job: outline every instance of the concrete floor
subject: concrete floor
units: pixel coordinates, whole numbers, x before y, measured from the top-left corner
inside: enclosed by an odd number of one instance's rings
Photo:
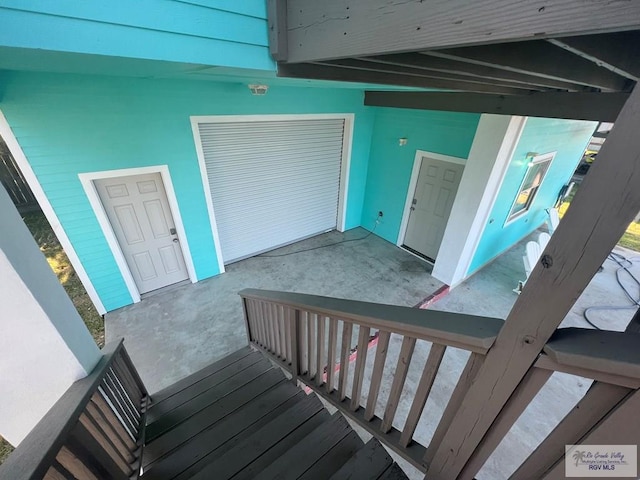
[[[244,345],[246,341],[237,291],[249,287],[285,290],[413,306],[443,285],[430,276],[423,262],[373,235],[364,240],[279,258],[253,258],[229,266],[226,274],[196,284],[183,287],[109,314],[106,320],[107,340],[123,336],[142,377],[152,392],[159,389]],[[572,408],[592,383],[589,379],[556,373],[550,379],[476,477],[480,480],[507,478]],[[430,309],[505,318],[518,297],[512,290],[524,277],[523,256],[526,239],[429,307]],[[468,353],[458,349],[448,348],[415,435],[422,444],[427,445],[468,357]],[[619,265],[608,259],[560,326],[590,327],[581,316],[584,309],[593,305],[632,305],[617,283],[615,275]],[[418,341],[394,423],[399,430],[403,426],[430,348],[429,342]],[[606,329],[623,330],[634,309],[592,312],[593,320]],[[343,234],[333,232],[269,253],[276,254],[309,248],[341,239]],[[391,373],[395,368],[402,338],[392,334],[385,371]],[[377,412],[381,417],[391,384],[391,374],[381,386]],[[374,346],[368,352],[362,403],[366,402],[366,394],[375,351]],[[422,479],[424,475],[394,454],[411,479]],[[632,272],[640,279],[640,264],[635,252],[615,250],[633,260]],[[638,286],[623,275],[623,279],[633,296],[640,297]],[[350,238],[366,235],[362,229],[346,233]],[[357,342],[357,331],[353,332],[352,345]]]
[[[365,239],[276,258],[256,257],[228,265],[226,273],[194,284],[185,285],[145,299],[139,303],[108,313],[105,319],[106,341],[122,338],[148,389],[153,393],[246,345],[247,341],[240,300],[237,293],[244,288],[257,288],[307,293],[399,305],[413,306],[444,285],[430,276],[430,266],[409,253],[358,227],[345,233],[329,232],[271,252],[265,255],[280,255],[351,239]]]

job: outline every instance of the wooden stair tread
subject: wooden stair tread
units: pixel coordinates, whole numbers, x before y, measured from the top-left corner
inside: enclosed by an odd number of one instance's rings
[[[300,480],[326,480],[352,457],[359,449],[363,447],[363,443],[359,436],[350,428],[348,434],[343,438],[328,452],[324,455],[310,468],[300,478]]]
[[[229,395],[234,391],[251,382],[269,370],[273,369],[284,378],[284,375],[278,370],[274,369],[271,363],[266,360],[262,360],[245,369],[241,372],[217,384],[209,389],[159,417],[149,420],[146,430],[146,436],[149,442],[168,431],[213,403]]]
[[[369,442],[345,463],[336,473],[331,476],[331,480],[373,480],[377,479],[393,464],[393,460],[381,444],[373,437]]]
[[[286,381],[276,369],[270,369],[251,382],[243,386],[208,406],[150,442],[144,447],[143,466],[147,466],[202,432],[227,416],[244,407],[253,400],[273,388],[278,389],[272,395],[277,396],[281,394],[285,399],[295,395],[299,390],[290,383]]]
[[[262,354],[243,349],[161,391],[154,399],[146,429],[146,440],[142,458],[143,480],[230,479],[238,480],[259,479],[321,480],[376,479],[390,480],[407,478],[378,441],[373,438],[365,445],[339,412],[331,416],[315,395],[306,395],[294,384],[286,380],[282,371],[271,364]]]
[[[179,475],[175,480],[185,480],[189,478],[207,480],[212,478],[221,479],[228,479],[243,469],[245,465],[261,456],[277,443],[318,413],[323,411],[323,407],[319,400],[310,396],[306,396],[285,412],[281,413],[270,421],[259,428],[252,428],[249,436],[238,441],[227,442],[233,446],[222,455],[209,462],[202,462]]]
[[[210,389],[239,374],[257,363],[263,363],[266,359],[260,354],[256,352],[248,355],[189,385],[168,397],[160,401],[154,400],[148,411],[148,423],[152,423],[165,414],[179,407],[185,403],[210,390]]]
[[[151,395],[152,401],[151,407],[165,400],[176,393],[177,393],[205,378],[215,373],[229,365],[252,353],[256,352],[247,346],[213,363],[194,373]]]
[[[402,469],[394,462],[377,480],[407,480],[408,478]]]
[[[340,415],[334,415],[308,435],[296,445],[274,461],[254,478],[258,480],[270,480],[274,479],[285,480],[294,480],[300,477],[334,447],[339,442],[352,431],[344,418]]]
[[[306,396],[300,390],[292,396],[286,397],[283,393],[284,388],[277,387],[250,402],[244,408],[229,415],[211,427],[205,430],[186,442],[146,470],[142,478],[155,479],[168,479],[187,471],[197,464],[201,467],[225,452],[251,434],[254,428],[258,428],[270,422],[272,418],[292,408]]]

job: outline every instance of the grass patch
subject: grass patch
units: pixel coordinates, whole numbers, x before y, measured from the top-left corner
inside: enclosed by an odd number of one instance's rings
[[[635,251],[640,252],[640,222],[632,222],[627,229],[618,243],[621,246]],[[575,186],[571,193],[564,201],[558,210],[559,216],[561,219],[568,209],[577,189]]]
[[[25,215],[23,219],[57,277],[64,288],[93,337],[99,347],[104,346],[104,322],[101,316],[97,312],[58,240],[45,217],[41,212],[33,212]],[[0,437],[0,465],[14,449],[7,441]]]
[[[58,278],[99,347],[104,346],[104,321],[95,308],[58,240],[44,215],[40,212],[33,212],[25,215],[23,219],[46,258],[53,271]]]

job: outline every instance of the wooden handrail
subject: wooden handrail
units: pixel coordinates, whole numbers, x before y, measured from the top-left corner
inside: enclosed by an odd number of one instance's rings
[[[69,436],[79,429],[87,436],[89,444],[102,444],[108,451],[106,455],[114,456],[122,463],[122,455],[104,435],[105,429],[116,431],[119,427],[125,436],[129,433],[120,425],[107,425],[104,419],[106,415],[117,423],[124,409],[134,418],[136,431],[144,430],[144,406],[147,393],[127,355],[123,345],[123,340],[107,344],[102,350],[102,357],[88,376],[72,384],[0,467],[0,479],[42,479],[53,465],[59,465],[59,458],[70,455],[66,446]],[[99,389],[104,388],[107,377],[113,386],[109,393],[114,396],[113,404],[108,398],[103,399]],[[126,448],[139,450],[140,446],[133,439],[126,438],[118,444],[122,451]],[[141,404],[135,406],[129,392],[135,391],[141,397],[134,400]],[[133,459],[133,451],[130,456],[126,456],[125,461]],[[130,469],[135,473],[135,467],[129,462]],[[90,451],[90,445],[83,445]]]
[[[463,349],[482,354],[486,353],[493,343],[497,334],[504,323],[502,319],[398,306],[295,293],[253,289],[245,289],[239,292],[240,297],[284,305],[295,309],[306,310],[349,321],[364,327],[379,329],[431,342]]]
[[[486,354],[503,322],[497,319],[293,293],[248,289],[241,292],[249,341],[256,347],[261,349],[292,374],[292,381],[301,381],[423,472],[431,466],[443,438],[449,430],[485,361]],[[460,478],[473,478],[553,373],[559,371],[595,379],[614,389],[640,387],[640,354],[637,349],[640,333],[622,333],[569,328],[558,330],[546,345],[463,468]],[[428,444],[422,445],[415,440],[414,435],[448,346],[467,349],[471,354]],[[398,407],[418,339],[432,342],[417,385],[406,420],[401,429],[395,416]],[[374,362],[367,378],[369,384],[366,405],[362,403],[364,372],[372,331],[377,338]],[[402,341],[395,367],[388,365],[387,356],[392,334],[400,336]],[[384,374],[392,376],[388,396],[382,399],[384,409],[376,412]],[[349,357],[355,345],[356,361],[351,367]],[[591,427],[582,424],[581,431]]]
[[[293,382],[300,380],[422,471],[426,470],[429,449],[414,440],[414,435],[447,347],[457,347],[471,352],[467,365],[434,435],[435,442],[447,429],[455,414],[457,406],[464,396],[503,323],[498,319],[433,311],[302,294],[250,289],[241,291],[247,331],[250,342],[267,353],[286,370],[291,372]],[[409,414],[402,430],[395,428],[394,423],[417,340],[431,341],[431,351],[425,364]],[[391,334],[402,336],[402,344],[392,378],[392,383],[382,416],[376,416],[376,406],[384,373]],[[378,339],[373,369],[368,377],[369,383],[366,405],[361,405],[366,361],[372,329]],[[357,352],[355,365],[351,369],[349,357],[354,346]]]

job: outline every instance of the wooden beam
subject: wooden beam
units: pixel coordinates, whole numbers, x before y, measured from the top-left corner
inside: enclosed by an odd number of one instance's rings
[[[359,59],[389,65],[400,65],[432,71],[451,73],[489,80],[486,82],[491,84],[490,80],[505,81],[532,86],[534,90],[538,87],[575,91],[590,90],[590,88],[582,85],[513,72],[498,68],[472,64],[465,62],[431,56],[421,53],[405,53],[399,54],[365,57]]]
[[[278,64],[278,77],[302,78],[322,80],[403,86],[430,89],[438,89],[456,91],[464,91],[497,93],[507,95],[514,95],[522,92],[522,88],[502,87],[464,81],[456,81],[437,78],[420,77],[401,74],[370,71],[352,67],[332,66],[313,64]]]
[[[425,2],[398,0],[351,0],[347,2],[320,2],[316,0],[289,0],[287,9],[289,53],[288,62],[300,62],[483,44],[629,30],[640,28],[640,2],[587,2],[580,0],[549,1],[545,0],[531,0],[523,4],[522,0],[486,0],[482,2],[466,0],[432,0]]]
[[[461,92],[457,93],[445,92],[416,92],[366,91],[364,104],[368,106],[372,106],[465,112],[557,118],[603,121],[614,122],[629,94],[625,93],[549,92],[538,92],[527,95],[510,96]]]
[[[373,72],[393,73],[424,78],[433,78],[447,80],[456,82],[460,81],[488,85],[495,85],[503,87],[521,89],[521,93],[527,93],[531,91],[547,90],[538,86],[512,82],[505,80],[493,80],[454,73],[444,72],[415,68],[411,66],[381,63],[374,60],[364,59],[343,59],[324,62],[314,62],[314,64],[320,65],[335,66]]]
[[[450,49],[427,52],[429,55],[498,68],[524,74],[533,75],[556,80],[570,82],[601,89],[605,91],[623,91],[627,86],[628,80],[607,69],[598,66],[590,61],[544,41],[532,41],[528,42],[510,43],[495,45]]]
[[[635,31],[631,32],[623,32],[604,35],[581,36],[556,39],[549,39],[550,43],[565,49],[617,74],[637,82],[640,77],[640,32]]]
[[[547,342],[618,241],[640,208],[640,138],[636,129],[640,121],[640,89],[635,89],[622,110],[608,139],[601,149],[598,160],[585,178],[568,211],[550,241],[541,260],[534,269],[522,293],[516,301],[502,329],[473,382],[452,423],[439,445],[428,471],[429,478],[434,480],[457,478],[508,400]]]
[[[268,26],[270,55],[277,61],[286,60],[287,56],[287,0],[267,0]]]

